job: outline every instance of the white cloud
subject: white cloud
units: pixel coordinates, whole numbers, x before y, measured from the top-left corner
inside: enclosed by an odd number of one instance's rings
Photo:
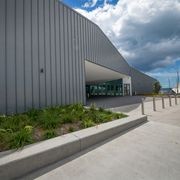
[[[97,3],[98,0],[90,0],[84,4],[83,7],[87,8],[90,7],[94,7]]]
[[[152,69],[157,68],[164,67],[176,62],[177,59],[180,59],[180,0],[125,0],[121,0],[115,5],[105,3],[103,7],[99,7],[94,10],[90,12],[80,9],[76,10],[100,26],[104,32],[111,40],[120,52],[128,61],[132,65],[144,71],[149,71]]]

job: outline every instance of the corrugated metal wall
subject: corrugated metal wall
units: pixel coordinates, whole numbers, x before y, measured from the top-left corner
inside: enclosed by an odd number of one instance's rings
[[[153,85],[157,80],[145,74],[144,74],[133,68],[131,68],[131,72],[132,86],[132,93],[134,94],[136,91],[136,94],[145,94],[152,93],[153,89]]]
[[[84,64],[84,36],[82,36],[83,30],[82,17],[70,9],[55,0],[0,0],[0,113],[12,113],[25,111],[33,107],[38,108],[59,104],[68,104],[78,102],[85,103],[85,87]]]
[[[0,0],[0,113],[9,113],[22,112],[32,108],[40,108],[53,105],[62,104],[67,104],[79,102],[85,103],[85,64],[85,59],[112,69],[128,75],[130,74],[130,67],[117,50],[112,44],[99,27],[70,8],[56,0]]]

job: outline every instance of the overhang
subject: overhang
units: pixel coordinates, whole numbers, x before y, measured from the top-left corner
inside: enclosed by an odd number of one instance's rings
[[[110,69],[92,62],[85,60],[85,68],[86,80],[86,84],[99,83],[97,82],[109,81],[119,79],[120,79],[129,77],[131,77],[126,75]]]

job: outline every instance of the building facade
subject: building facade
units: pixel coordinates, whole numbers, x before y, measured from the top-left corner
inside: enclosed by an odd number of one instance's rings
[[[152,91],[152,83],[156,80],[131,68],[125,60],[98,26],[72,9],[57,0],[0,0],[0,114],[9,114],[22,112],[32,108],[41,108],[49,106],[70,104],[80,102],[86,105],[86,98],[90,96],[99,95],[130,95],[135,91],[138,93],[146,93]]]

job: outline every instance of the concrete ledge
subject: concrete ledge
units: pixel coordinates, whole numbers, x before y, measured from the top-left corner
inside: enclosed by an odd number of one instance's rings
[[[81,149],[82,150],[83,150],[91,146],[107,139],[120,133],[138,125],[146,121],[147,121],[147,116],[136,116],[125,118],[118,120],[117,120],[102,124],[96,127],[90,128],[75,132],[73,134],[80,139]]]
[[[42,167],[53,163],[68,157],[85,149],[91,146],[109,138],[117,134],[127,130],[140,124],[147,121],[147,116],[135,116],[133,117],[129,117],[102,124],[97,126],[98,127],[93,127],[65,135],[48,140],[28,146],[21,150],[0,158],[0,179],[12,179],[20,177]]]

